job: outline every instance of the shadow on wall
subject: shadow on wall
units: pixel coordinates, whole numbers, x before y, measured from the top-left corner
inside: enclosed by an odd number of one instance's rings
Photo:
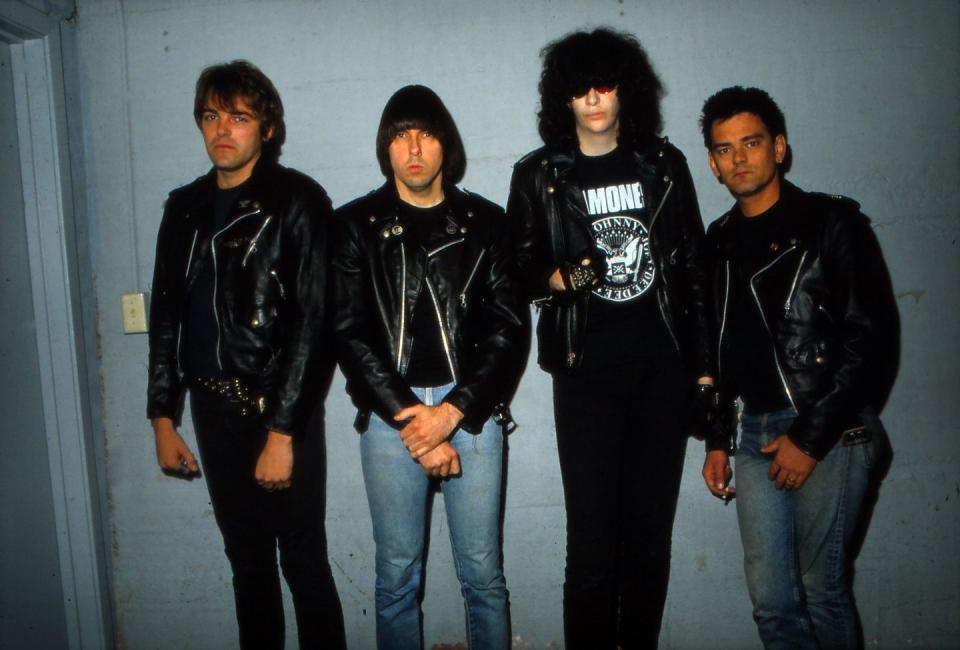
[[[853,564],[859,555],[867,535],[883,482],[889,471],[894,459],[894,453],[888,434],[879,417],[888,400],[900,370],[901,342],[900,318],[889,272],[876,237],[871,229],[871,240],[864,245],[876,247],[877,251],[876,259],[881,261],[877,268],[868,270],[875,294],[867,297],[879,305],[876,337],[881,344],[876,347],[883,354],[872,360],[872,366],[868,372],[873,381],[871,388],[875,406],[864,413],[864,422],[873,432],[878,441],[871,480],[864,501],[858,527],[853,534],[850,556],[848,560],[851,564],[851,580],[855,579]]]

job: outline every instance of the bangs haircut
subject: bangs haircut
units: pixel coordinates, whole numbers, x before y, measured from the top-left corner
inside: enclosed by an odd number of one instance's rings
[[[397,90],[388,101],[383,111],[376,137],[376,155],[382,173],[388,180],[394,175],[389,156],[389,147],[396,135],[410,129],[425,130],[433,134],[441,144],[443,156],[442,169],[444,183],[458,184],[462,179],[466,169],[466,155],[460,134],[451,115],[437,94],[429,88],[421,85],[410,85]]]
[[[662,127],[661,102],[663,87],[644,49],[633,35],[606,28],[598,28],[591,32],[574,32],[548,44],[541,52],[543,64],[539,86],[541,105],[538,115],[538,130],[544,143],[550,146],[568,149],[577,146],[576,121],[570,104],[574,97],[582,96],[591,88],[616,87],[620,106],[618,143],[640,149],[652,143],[658,136]]]
[[[194,111],[195,120],[199,128],[204,110],[209,106],[208,101],[216,108],[235,109],[239,100],[249,105],[260,122],[261,136],[265,138],[272,128],[272,138],[263,142],[261,156],[275,162],[279,159],[285,139],[284,109],[279,94],[270,79],[254,65],[244,60],[237,60],[207,67],[201,73],[196,84]]]
[[[703,106],[699,122],[705,146],[709,150],[713,150],[712,127],[715,122],[726,120],[740,113],[751,113],[761,120],[772,138],[782,135],[787,139],[787,131],[785,117],[781,109],[767,92],[755,87],[730,86],[717,92],[707,99]],[[781,175],[787,173],[792,165],[792,149],[788,142],[785,156],[779,167]]]

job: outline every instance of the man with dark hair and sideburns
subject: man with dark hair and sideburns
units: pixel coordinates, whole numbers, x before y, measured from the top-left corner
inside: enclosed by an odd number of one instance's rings
[[[719,418],[708,440],[703,476],[709,491],[728,501],[735,493],[747,584],[760,637],[767,650],[855,649],[864,646],[851,584],[852,551],[861,513],[876,466],[884,464],[888,442],[878,414],[895,377],[898,357],[898,316],[890,279],[876,236],[855,200],[805,191],[784,179],[792,163],[784,114],[765,90],[735,86],[718,91],[704,103],[700,123],[711,171],[737,202],[708,228],[709,267],[712,271],[712,303],[718,325]],[[736,489],[729,461],[735,450]]]
[[[324,340],[327,230],[332,208],[325,191],[311,178],[277,163],[285,137],[282,102],[273,84],[259,69],[244,60],[206,67],[196,83],[194,114],[213,168],[197,180],[170,193],[158,234],[152,293],[147,414],[154,428],[158,461],[164,473],[189,478],[199,474],[199,464],[177,430],[185,394],[189,391],[194,428],[213,510],[232,569],[240,648],[255,650],[284,648],[285,627],[276,551],[293,599],[300,648],[345,648],[341,607],[328,562],[324,523],[325,473],[322,403],[334,366]],[[169,638],[166,645],[182,645]]]
[[[347,389],[358,409],[356,429],[360,435],[362,468],[376,545],[376,636],[379,650],[421,650],[423,642],[420,607],[429,491],[437,486],[442,492],[465,609],[467,644],[471,650],[504,650],[510,646],[509,602],[503,574],[500,541],[504,438],[513,426],[505,403],[525,359],[527,308],[516,287],[512,261],[502,241],[504,221],[502,208],[456,187],[465,172],[466,156],[456,125],[440,98],[428,87],[413,85],[399,89],[384,107],[376,139],[376,155],[386,182],[382,187],[338,209],[333,267],[336,306],[333,318]]]
[[[692,181],[683,154],[659,135],[661,84],[644,50],[634,36],[605,29],[569,34],[544,47],[540,91],[539,131],[545,145],[515,165],[507,211],[527,296],[539,308],[538,363],[552,375],[556,433],[567,518],[567,551],[564,590],[564,632],[567,649],[656,648],[669,576],[672,530],[688,435],[698,430],[712,411],[713,384],[702,253],[704,233]]]

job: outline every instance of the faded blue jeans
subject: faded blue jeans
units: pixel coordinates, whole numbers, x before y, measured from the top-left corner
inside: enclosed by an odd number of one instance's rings
[[[876,452],[877,440],[853,446],[844,446],[841,440],[816,467],[800,490],[778,490],[766,476],[773,456],[761,454],[759,450],[789,429],[795,417],[792,409],[759,415],[742,415],[740,444],[735,459],[738,517],[743,547],[747,583],[753,606],[753,613],[764,648],[790,650],[848,648],[860,648],[861,637],[858,616],[851,592],[848,550],[866,492]]]
[[[377,644],[380,650],[419,650],[423,644],[419,598],[427,517],[428,492],[432,480],[410,456],[396,430],[372,414],[369,427],[361,437],[361,459],[376,546],[376,584],[375,589]],[[510,648],[508,595],[502,570],[500,538],[501,484],[504,443],[501,428],[490,419],[478,435],[458,429],[450,440],[460,457],[461,475],[441,482],[455,564],[464,600],[468,646],[473,650]],[[453,384],[441,387],[412,389],[425,405],[438,405]]]

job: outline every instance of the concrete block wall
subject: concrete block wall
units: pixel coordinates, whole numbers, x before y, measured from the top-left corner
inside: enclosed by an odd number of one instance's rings
[[[398,86],[415,82],[432,86],[444,99],[461,128],[469,159],[464,187],[505,203],[512,163],[536,145],[538,51],[546,42],[576,28],[606,24],[638,34],[666,85],[664,133],[687,154],[706,222],[725,210],[732,201],[708,171],[696,121],[704,98],[719,88],[736,83],[766,87],[786,111],[795,158],[791,180],[803,187],[854,196],[873,219],[898,293],[903,340],[901,373],[884,416],[897,454],[879,497],[857,566],[856,591],[869,647],[948,647],[960,644],[960,628],[954,615],[960,599],[958,444],[957,365],[960,148],[956,110],[960,93],[960,5],[950,0],[908,4],[890,0],[831,2],[560,0],[466,2],[376,1],[79,0],[76,20],[91,253],[96,287],[117,630],[120,648],[228,648],[236,646],[229,572],[203,483],[165,479],[156,468],[151,432],[144,416],[147,339],[120,333],[119,293],[149,289],[155,238],[166,193],[209,168],[191,113],[194,80],[204,65],[235,58],[251,59],[273,79],[286,105],[288,137],[282,161],[317,178],[339,205],[383,182],[374,158],[374,135],[383,103]],[[520,429],[511,438],[503,549],[517,648],[562,647],[561,604],[565,525],[550,402],[550,379],[531,362],[514,405]],[[700,480],[701,449],[690,444],[675,530],[672,580],[661,640],[661,648],[738,648],[758,646],[743,578],[735,513],[708,495]],[[327,513],[330,552],[353,648],[374,648],[373,545],[350,406],[338,376],[327,403],[328,490]],[[463,619],[442,507],[434,507],[424,610],[427,644],[463,641]]]

